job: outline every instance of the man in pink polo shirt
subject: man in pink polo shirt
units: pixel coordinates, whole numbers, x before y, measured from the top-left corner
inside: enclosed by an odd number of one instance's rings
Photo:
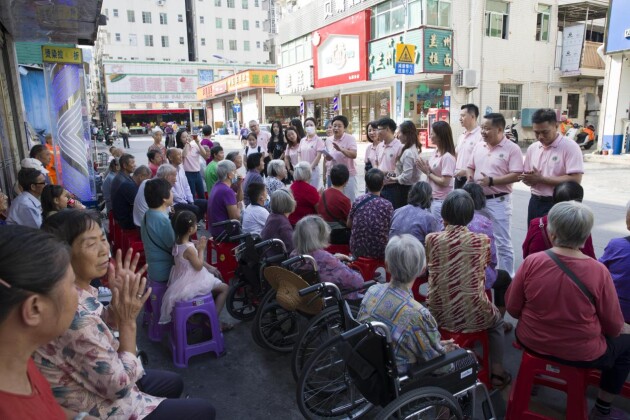
[[[394,181],[390,181],[388,174],[392,174],[391,178],[396,177],[396,162],[403,144],[395,136],[397,125],[393,119],[389,118],[382,118],[377,123],[378,135],[381,141],[376,149],[377,168],[386,174],[385,183],[381,192],[381,196],[391,202],[395,210],[407,204],[407,197],[401,197],[400,188],[400,184]]]
[[[530,220],[546,215],[554,205],[553,198],[553,191],[555,186],[566,181],[573,181],[580,183],[584,172],[583,161],[583,156],[580,148],[575,141],[563,136],[559,131],[555,111],[550,109],[539,109],[532,116],[533,128],[537,141],[530,145],[526,153],[524,164],[524,173],[518,178],[531,188],[531,195],[529,203],[527,221],[529,227]]]
[[[261,148],[261,150],[266,151],[269,140],[271,136],[270,132],[262,131],[260,128],[259,123],[255,120],[251,120],[249,123],[249,127],[250,131],[256,135],[257,139],[257,146]]]
[[[479,108],[473,104],[466,104],[461,107],[460,117],[459,122],[465,130],[458,138],[456,151],[457,157],[454,188],[462,188],[467,180],[467,167],[474,148],[482,139],[481,134],[481,130],[477,123],[479,112]]]
[[[355,138],[351,135],[345,132],[349,124],[348,119],[342,115],[337,115],[332,120],[332,125],[333,135],[326,139],[325,146],[323,153],[327,161],[331,161],[333,165],[338,164],[343,164],[348,168],[350,177],[344,189],[344,194],[353,202],[357,195],[357,173],[354,160],[357,158],[357,143]]]
[[[486,206],[481,212],[493,222],[493,233],[495,238],[498,255],[498,268],[507,271],[513,278],[514,274],[514,255],[511,238],[512,208],[511,196],[513,183],[518,181],[519,176],[523,173],[523,157],[519,147],[504,136],[504,129],[506,124],[504,116],[499,113],[492,113],[484,116],[481,126],[481,134],[483,141],[478,143],[473,150],[468,166],[468,182],[475,182],[482,186],[487,200]]]

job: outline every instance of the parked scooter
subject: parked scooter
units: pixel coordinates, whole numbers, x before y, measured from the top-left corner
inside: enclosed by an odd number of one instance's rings
[[[575,139],[576,143],[582,148],[588,150],[595,144],[596,138],[594,131],[594,125],[590,125],[582,128],[578,134],[576,134]]]
[[[507,124],[504,130],[504,133],[506,137],[516,144],[518,144],[518,132],[515,127],[518,123],[515,117],[513,117],[512,120],[512,124]]]

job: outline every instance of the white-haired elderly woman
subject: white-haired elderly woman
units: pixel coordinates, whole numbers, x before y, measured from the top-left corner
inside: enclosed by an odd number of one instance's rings
[[[264,181],[267,189],[268,194],[271,195],[275,191],[279,189],[283,189],[286,185],[281,181],[287,177],[287,173],[286,166],[284,160],[280,159],[273,159],[268,163],[267,168],[267,176]]]
[[[417,238],[409,234],[404,234],[391,237],[385,249],[385,262],[387,270],[391,276],[391,282],[384,284],[377,284],[368,289],[362,301],[357,319],[362,322],[371,321],[379,321],[385,323],[390,329],[395,340],[393,349],[397,362],[397,367],[403,372],[407,371],[410,366],[419,362],[425,362],[441,355],[457,347],[450,340],[442,342],[437,323],[427,308],[414,299],[411,289],[415,280],[425,269],[426,264],[424,247]]]
[[[217,164],[217,181],[210,193],[208,203],[207,219],[210,225],[227,220],[239,220],[241,215],[237,203],[237,196],[230,186],[238,181],[236,170],[236,165],[231,161],[226,159]],[[216,238],[226,229],[222,226],[220,227],[211,227],[210,230],[212,236]]]
[[[303,161],[294,166],[294,181],[290,187],[296,202],[296,207],[294,211],[289,217],[291,224],[295,226],[299,220],[308,215],[317,214],[316,207],[320,199],[317,189],[310,184],[311,178],[311,166],[309,162]]]
[[[431,213],[432,189],[429,183],[423,181],[419,181],[413,185],[409,191],[408,198],[408,204],[395,210],[392,219],[389,235],[390,239],[397,235],[410,234],[424,244],[426,235],[430,233],[442,230],[442,223]]]
[[[600,257],[599,261],[607,267],[611,275],[616,288],[624,318],[626,323],[630,322],[630,235],[622,238],[615,238],[610,241],[604,250],[604,254]],[[626,229],[630,231],[630,200],[626,206],[626,212],[625,217]]]
[[[548,231],[553,247],[549,250],[529,255],[520,266],[506,295],[507,311],[518,320],[515,336],[526,350],[563,364],[585,368],[602,369],[600,389],[596,403],[590,415],[589,419],[615,419],[628,418],[622,411],[610,406],[615,395],[619,394],[630,371],[630,336],[624,327],[624,320],[615,288],[608,269],[601,263],[579,251],[590,234],[594,221],[593,213],[586,205],[573,201],[556,203],[548,214]]]
[[[262,240],[274,239],[275,238],[282,240],[285,245],[287,252],[291,253],[294,249],[293,238],[293,228],[287,217],[294,211],[296,204],[292,194],[289,189],[283,188],[271,193],[270,200],[270,213],[260,234]]]
[[[316,260],[320,282],[330,282],[334,283],[344,290],[352,290],[360,288],[363,284],[364,280],[360,274],[347,266],[341,261],[349,261],[348,257],[342,254],[332,254],[325,250],[329,245],[330,235],[330,226],[319,216],[310,215],[301,219],[295,227],[293,235],[293,241],[295,248],[292,255],[301,255],[308,254]],[[347,299],[359,299],[358,292],[347,294]]]

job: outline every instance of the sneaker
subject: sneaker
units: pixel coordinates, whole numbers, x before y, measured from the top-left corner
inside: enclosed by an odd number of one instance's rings
[[[606,415],[602,414],[594,406],[589,415],[589,420],[626,420],[630,417],[621,409],[615,407],[611,407],[610,413]]]

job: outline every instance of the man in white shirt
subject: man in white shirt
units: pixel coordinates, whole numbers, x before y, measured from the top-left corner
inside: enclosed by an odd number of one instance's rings
[[[268,143],[271,136],[270,132],[262,131],[260,128],[259,123],[255,120],[251,120],[249,123],[249,127],[250,131],[256,135],[257,139],[257,146],[260,146],[262,150],[266,152]]]
[[[167,150],[167,158],[169,162],[176,170],[176,180],[173,186],[174,207],[176,211],[185,209],[195,213],[199,222],[204,219],[207,209],[207,200],[203,199],[194,199],[182,164],[183,159],[182,154],[182,150],[177,148],[171,148]]]
[[[467,180],[467,167],[475,145],[482,140],[481,134],[481,130],[477,123],[479,114],[479,110],[477,106],[473,104],[466,104],[461,107],[460,117],[459,122],[465,130],[458,138],[456,151],[457,157],[454,188],[462,188]]]
[[[266,223],[269,213],[265,207],[265,203],[268,197],[265,185],[266,184],[255,182],[248,184],[246,193],[249,197],[250,203],[245,209],[243,213],[243,222],[242,229],[243,233],[251,233],[259,236]]]
[[[40,200],[41,194],[46,183],[44,175],[40,171],[30,168],[23,168],[18,173],[18,182],[21,187],[23,192],[17,197],[13,201],[8,211],[7,223],[27,226],[39,229],[42,222],[42,209]]]
[[[148,180],[144,180],[140,185],[134,203],[133,215],[134,223],[136,226],[140,227],[145,213],[148,209],[148,205],[145,198],[144,193],[145,187]],[[172,189],[175,184],[176,184],[177,174],[175,167],[169,164],[162,164],[157,171],[156,178],[166,179],[170,184]]]

